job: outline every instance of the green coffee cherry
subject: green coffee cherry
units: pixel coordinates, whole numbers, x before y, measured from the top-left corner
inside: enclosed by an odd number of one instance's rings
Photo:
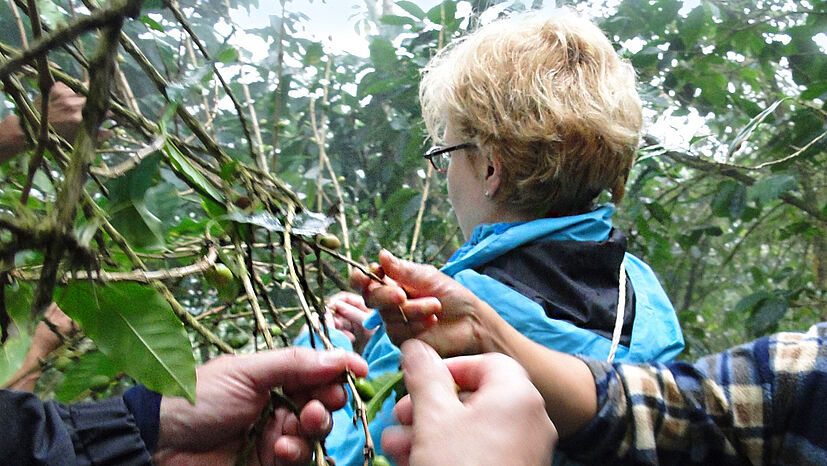
[[[334,235],[329,233],[319,234],[317,237],[319,245],[329,249],[336,250],[341,246],[341,242],[338,237]]]
[[[220,298],[227,302],[231,302],[237,297],[240,290],[240,284],[235,278],[232,272],[226,265],[218,263],[204,273],[208,283],[216,289]]]
[[[372,461],[373,466],[390,466],[390,464],[389,460],[385,457],[381,455],[377,455],[379,456],[374,457],[373,462]]]
[[[111,382],[111,378],[105,375],[98,374],[94,376],[90,379],[90,384],[89,386],[90,390],[97,393],[102,392],[108,388]]]
[[[228,342],[231,347],[235,349],[239,349],[245,346],[249,341],[249,335],[242,333],[238,333],[229,336]]]
[[[376,392],[371,382],[364,378],[357,378],[354,380],[354,384],[358,393],[363,400],[368,400],[375,396]]]
[[[61,356],[56,359],[54,365],[55,369],[61,372],[63,372],[72,364],[72,360],[66,356]]]
[[[205,272],[205,276],[210,283],[217,287],[227,287],[233,280],[233,275],[230,269],[226,265],[218,263],[216,264]]]

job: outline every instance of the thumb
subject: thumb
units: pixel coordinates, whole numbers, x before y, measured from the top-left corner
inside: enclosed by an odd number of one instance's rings
[[[386,275],[392,279],[407,292],[410,297],[434,296],[440,298],[436,291],[441,288],[447,283],[454,281],[431,265],[417,263],[398,258],[388,251],[383,249],[379,254],[380,263]]]
[[[454,380],[446,365],[433,348],[419,340],[411,339],[402,343],[402,368],[404,372],[405,385],[411,398],[414,422],[428,422],[432,419],[446,416],[455,406],[460,404],[454,386]]]

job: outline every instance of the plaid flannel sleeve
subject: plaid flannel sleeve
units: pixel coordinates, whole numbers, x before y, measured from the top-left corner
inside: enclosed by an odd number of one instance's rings
[[[634,464],[827,464],[827,418],[823,412],[827,404],[827,324],[818,324],[805,333],[780,333],[704,358],[693,364],[682,362],[643,365],[617,364],[585,360],[595,378],[598,400],[598,415],[580,432],[562,441],[558,448],[572,459],[587,463]]]

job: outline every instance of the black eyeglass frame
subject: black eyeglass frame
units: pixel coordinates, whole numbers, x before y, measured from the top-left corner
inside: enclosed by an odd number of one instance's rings
[[[429,161],[435,170],[440,173],[445,173],[447,170],[447,166],[441,169],[435,161],[435,157],[458,150],[477,147],[474,143],[468,142],[458,144],[444,147],[438,146],[433,146],[424,153],[423,157],[429,160]]]

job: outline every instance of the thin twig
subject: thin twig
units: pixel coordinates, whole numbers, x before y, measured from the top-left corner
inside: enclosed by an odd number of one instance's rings
[[[263,336],[268,349],[275,349],[269,327],[266,322],[260,308],[257,297],[250,278],[252,271],[248,271],[240,247],[236,251],[236,262],[241,274],[241,278],[244,289],[247,295],[254,314],[256,323],[259,330]],[[251,250],[248,254],[252,254]]]
[[[21,41],[22,48],[28,48],[28,39],[25,32],[25,28],[22,21],[20,14],[15,4],[14,0],[9,0],[9,5],[16,23]]]
[[[711,162],[703,158],[686,154],[679,152],[666,150],[662,154],[674,160],[703,171],[716,173],[736,180],[749,186],[753,185],[757,180],[743,173],[736,167],[716,162]],[[801,210],[822,223],[827,224],[827,214],[809,205],[800,199],[788,193],[782,193],[778,197],[784,202]]]
[[[82,270],[64,273],[57,282],[64,284],[76,280],[91,280],[103,282],[118,282],[127,281],[143,283],[150,283],[156,280],[170,280],[203,273],[214,266],[217,256],[216,248],[212,245],[207,254],[201,259],[190,265],[169,269],[165,269],[153,271],[137,270],[129,272],[110,272],[99,270],[88,271]],[[40,277],[30,273],[18,271],[12,274],[17,279],[24,281],[36,280]]]
[[[76,212],[87,176],[87,168],[94,159],[99,128],[105,117],[109,102],[109,87],[114,69],[114,62],[117,56],[117,39],[121,32],[124,16],[120,16],[104,29],[98,53],[92,62],[97,72],[92,76],[89,95],[84,106],[84,116],[76,139],[73,153],[62,185],[48,220],[57,232],[71,232]],[[59,264],[64,252],[64,245],[59,241],[54,241],[45,249],[41,279],[38,284],[32,304],[32,317],[40,314],[51,301]],[[140,8],[140,0],[127,3],[131,8]]]
[[[16,72],[21,67],[51,50],[73,40],[76,37],[90,30],[121,22],[124,16],[135,17],[140,11],[141,0],[128,0],[112,8],[97,10],[88,16],[83,17],[63,27],[55,29],[41,39],[33,43],[22,51],[20,55],[11,59],[0,65],[0,80],[4,79],[12,73]]]
[[[208,62],[210,62],[216,77],[221,84],[234,106],[245,137],[247,139],[251,157],[259,164],[261,158],[253,142],[247,119],[243,111],[242,106],[221,74],[216,64],[211,59],[210,55],[195,33],[184,15],[179,8],[177,0],[168,0],[167,5],[177,20],[192,40],[195,45]],[[267,171],[266,163],[265,166],[259,166],[260,170]]]
[[[430,191],[433,168],[430,162],[427,167],[424,185],[417,214],[408,255],[409,260],[414,260],[414,254],[416,250],[421,229],[422,222]],[[444,5],[441,5],[441,25],[438,38],[437,50],[442,49],[444,40],[445,19],[445,10]]]
[[[332,349],[333,345],[325,336],[312,316],[307,302],[301,290],[302,289],[298,278],[292,258],[292,238],[291,227],[294,213],[292,209],[288,208],[284,233],[284,246],[287,260],[288,272],[290,278],[296,290],[300,305],[304,314],[307,323],[311,328],[311,340],[314,334],[321,340],[326,349]],[[367,466],[374,455],[374,450],[373,441],[370,432],[364,404],[355,388],[354,377],[352,373],[348,370],[346,380],[348,385],[353,395],[356,406],[356,412],[360,417],[366,438],[365,443],[365,465]]]

